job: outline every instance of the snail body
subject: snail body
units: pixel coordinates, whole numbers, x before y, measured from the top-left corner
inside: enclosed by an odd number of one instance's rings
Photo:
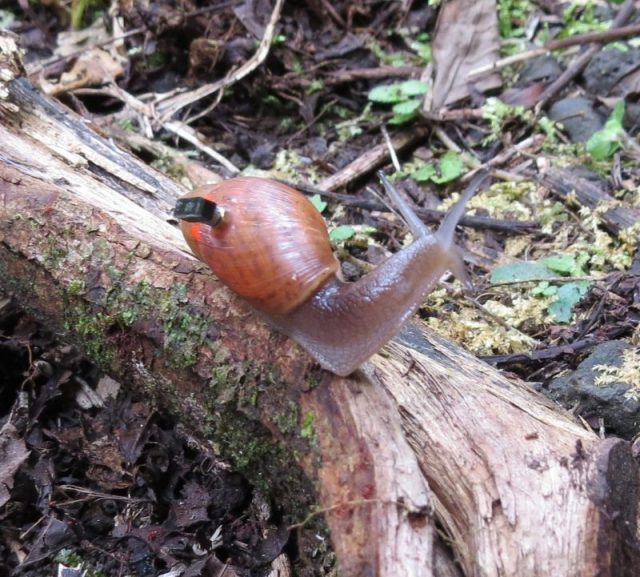
[[[197,189],[179,201],[176,211],[184,235],[194,254],[211,268],[220,280],[265,315],[276,328],[292,337],[325,368],[339,375],[348,375],[395,336],[447,270],[466,280],[463,264],[454,241],[455,227],[463,213],[465,203],[480,185],[481,179],[475,178],[459,202],[449,212],[436,232],[431,233],[396,190],[383,178],[388,194],[409,225],[415,241],[356,282],[342,281],[338,262],[332,252],[324,220],[316,209],[300,192],[277,181],[251,177],[239,177]],[[190,213],[186,206],[198,201],[205,207],[215,207],[217,218]]]

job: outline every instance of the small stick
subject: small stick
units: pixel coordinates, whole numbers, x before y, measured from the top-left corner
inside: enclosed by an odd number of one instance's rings
[[[381,131],[384,137],[387,148],[389,152],[390,157],[395,170],[400,173],[401,167],[395,150],[392,141],[386,128],[383,124],[381,127]]]
[[[471,71],[468,75],[468,80],[474,80],[482,76],[487,75],[517,63],[530,60],[547,54],[553,51],[586,44],[595,43],[605,43],[628,37],[632,37],[640,35],[640,25],[636,24],[607,30],[585,33],[558,40],[553,40],[545,43],[543,47],[536,48],[500,59],[491,64],[485,65]]]
[[[197,89],[177,95],[157,104],[156,108],[165,123],[182,109],[220,90],[237,82],[255,70],[267,57],[281,12],[284,0],[275,0],[274,7],[263,37],[258,48],[253,56],[237,69],[225,77],[215,82],[207,84]]]

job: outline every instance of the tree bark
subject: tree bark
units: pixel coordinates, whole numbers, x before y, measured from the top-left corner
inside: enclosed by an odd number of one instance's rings
[[[93,131],[86,122],[33,89],[7,55],[6,44],[0,47],[0,63],[16,77],[0,86],[0,288],[11,291],[52,326],[64,331],[110,372],[150,391],[194,427],[207,432],[256,483],[266,481],[293,521],[305,517],[297,507],[318,503],[324,510],[342,576],[445,575],[529,577],[550,575],[631,577],[639,572],[636,528],[638,470],[626,441],[599,438],[521,382],[507,377],[423,328],[414,325],[348,379],[322,372],[293,342],[275,333],[219,283],[207,268],[190,256],[170,214],[181,187]],[[441,525],[459,565],[452,559],[433,527]],[[307,524],[300,525],[300,541],[314,538]],[[311,481],[316,493],[306,495],[304,479]]]

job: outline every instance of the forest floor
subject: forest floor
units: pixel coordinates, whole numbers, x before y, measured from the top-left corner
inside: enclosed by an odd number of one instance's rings
[[[291,183],[307,193],[325,218],[346,278],[352,279],[408,242],[405,225],[386,205],[374,171],[384,167],[429,224],[436,224],[476,170],[487,169],[494,183],[472,199],[458,238],[475,286],[470,294],[453,278],[444,278],[419,311],[423,320],[441,334],[551,396],[599,432],[635,439],[640,431],[640,101],[640,16],[633,1],[620,4],[453,0],[440,7],[424,2],[271,2],[264,1],[94,2],[22,2],[0,9],[0,25],[16,33],[23,49],[26,75],[40,89],[90,121],[98,129],[190,188],[216,178],[243,174],[269,175]],[[50,576],[64,566],[70,574],[119,575],[268,575],[283,552],[297,575],[326,575],[336,571],[326,542],[299,543],[278,520],[278,503],[266,503],[240,474],[144,398],[104,374],[79,350],[22,310],[29,307],[15,294],[0,297],[0,575]]]

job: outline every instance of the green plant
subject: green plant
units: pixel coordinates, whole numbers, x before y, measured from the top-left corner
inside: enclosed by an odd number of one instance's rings
[[[609,22],[599,20],[595,14],[593,2],[590,0],[586,3],[573,1],[564,11],[563,15],[564,29],[558,34],[558,38],[564,38],[589,32],[606,30],[609,26]]]
[[[586,144],[586,149],[595,161],[605,161],[612,157],[615,152],[621,148],[625,132],[622,123],[625,111],[625,103],[621,100],[615,106],[610,116],[602,129],[593,134]]]
[[[417,34],[409,29],[405,28],[397,31],[403,38],[407,46],[418,56],[421,64],[425,65],[432,61],[432,52],[430,34],[423,32]]]
[[[388,52],[378,43],[374,41],[368,44],[367,47],[374,55],[380,63],[391,66],[402,66],[407,64],[406,60],[404,55],[393,52]]]
[[[494,97],[487,99],[482,108],[483,118],[489,122],[490,126],[490,134],[484,139],[483,144],[487,144],[498,139],[503,132],[506,125],[510,122],[517,120],[527,123],[532,123],[534,119],[533,113],[522,106],[513,106],[505,103]]]
[[[532,296],[555,297],[547,308],[548,313],[561,323],[568,323],[571,318],[572,309],[585,294],[591,283],[590,281],[579,280],[563,282],[558,281],[558,277],[580,277],[585,275],[583,267],[590,257],[586,254],[581,254],[576,257],[569,255],[555,255],[536,261],[520,261],[496,267],[491,273],[490,282],[496,284],[501,283],[535,281],[539,281],[530,291]]]
[[[71,22],[74,29],[79,29],[97,18],[107,7],[106,3],[102,0],[72,0],[71,7]]]
[[[428,89],[427,83],[417,80],[408,80],[401,83],[397,83],[393,84],[374,87],[368,94],[368,99],[373,102],[384,104],[392,104],[393,116],[389,122],[391,124],[401,124],[407,122],[416,116],[416,114],[422,103],[422,98]]]
[[[318,194],[316,194],[309,198],[310,201],[320,213],[324,212],[327,206],[326,202],[322,200],[321,196]]]
[[[421,182],[431,181],[437,184],[444,184],[452,181],[456,179],[464,173],[464,164],[460,154],[454,151],[448,151],[435,163],[431,163],[425,164],[412,172],[411,175],[416,181]]]
[[[524,26],[531,8],[531,3],[527,0],[499,0],[498,5],[498,24],[500,35],[504,39],[515,38],[524,36],[525,30]]]

